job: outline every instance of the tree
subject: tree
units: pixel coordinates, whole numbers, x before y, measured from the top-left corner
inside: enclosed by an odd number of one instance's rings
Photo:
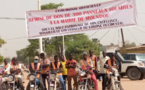
[[[3,39],[0,38],[0,47],[1,49],[2,45],[6,43]],[[0,55],[0,63],[3,62],[3,56]]]
[[[3,39],[0,38],[0,47],[2,47],[2,45],[6,43]]]
[[[127,41],[126,40],[125,45],[126,48],[131,47],[136,47],[136,43],[135,42],[129,43],[131,42]]]
[[[53,3],[48,3],[50,4],[46,4],[41,6],[41,10],[52,9],[57,9],[58,7],[62,7],[64,5],[61,3],[57,4]]]

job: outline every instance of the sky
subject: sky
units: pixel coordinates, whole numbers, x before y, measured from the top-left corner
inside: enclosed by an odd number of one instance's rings
[[[21,49],[24,48],[29,45],[29,43],[27,39],[26,29],[25,22],[24,20],[8,20],[0,19],[0,37],[6,41],[6,44],[1,47],[3,48],[0,48],[0,53],[5,57],[12,57],[16,56],[16,51]],[[38,9],[37,0],[0,0],[1,1],[0,6],[0,17],[24,18],[25,16],[25,12],[28,11],[32,10],[36,10]],[[138,45],[145,43],[145,22],[144,24],[145,18],[145,4],[144,6],[145,0],[136,0],[137,14],[137,18],[138,24],[136,27],[124,28],[123,27],[125,41],[134,42]],[[109,29],[109,33],[108,30],[99,30],[93,31],[86,33],[90,39],[94,38],[98,38],[103,45],[109,45],[110,43],[119,44],[121,47],[121,39],[120,30],[118,29]],[[64,6],[60,8],[63,8],[79,6],[87,5],[97,3],[109,1],[111,0],[41,0],[41,4],[56,3],[63,3],[64,5]],[[103,35],[107,32],[108,32],[105,36]]]

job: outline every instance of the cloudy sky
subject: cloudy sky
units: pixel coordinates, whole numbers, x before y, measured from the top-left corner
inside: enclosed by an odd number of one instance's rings
[[[21,49],[25,47],[29,44],[27,40],[26,34],[25,21],[23,20],[8,20],[0,19],[0,37],[4,39],[7,43],[1,48],[0,47],[0,52],[3,56],[7,57],[11,57],[16,56],[16,51]],[[37,5],[37,0],[0,0],[0,17],[24,18],[25,16],[25,12],[28,11],[33,10],[37,10],[38,6]],[[137,27],[129,28],[124,28],[124,33],[125,41],[135,42],[138,45],[145,43],[145,22],[144,24],[145,18],[145,4],[144,6],[145,0],[136,0],[137,11],[138,19],[138,23]],[[111,29],[108,34],[104,37],[102,39],[102,37],[108,30],[95,31],[87,33],[87,34],[89,37],[90,38],[96,38],[101,39],[101,43],[104,45],[109,45],[107,44],[113,43],[121,45],[121,40],[120,31],[117,29]],[[54,3],[63,3],[64,5],[62,8],[72,7],[86,5],[103,2],[109,1],[111,0],[41,0],[41,4]]]

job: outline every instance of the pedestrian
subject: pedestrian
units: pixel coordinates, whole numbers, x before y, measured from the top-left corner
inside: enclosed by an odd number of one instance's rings
[[[65,67],[67,59],[66,61],[66,59],[63,54],[60,58],[60,59],[62,66],[62,72],[63,78],[66,84],[67,74],[67,68]]]
[[[94,51],[90,50],[89,51],[90,56],[89,57],[92,61],[93,67],[93,71],[97,79],[97,73],[98,75],[97,70],[97,56],[93,54],[93,52]]]
[[[41,74],[43,82],[45,89],[46,90],[48,90],[46,89],[46,85],[45,81],[47,80],[48,86],[48,88],[50,90],[50,86],[49,73],[49,69],[50,63],[49,59],[46,58],[44,53],[41,53],[40,56],[41,70],[42,68]]]
[[[101,56],[100,54],[100,58],[99,62],[100,66],[100,70],[99,73],[101,77],[102,75],[102,90],[105,90],[106,86],[106,80],[107,76],[106,69],[105,70],[104,66],[107,60],[109,60],[109,58],[110,57],[106,56],[106,52],[104,51],[103,51]]]
[[[57,75],[59,78],[60,84],[61,82],[62,88],[64,90],[66,90],[65,87],[64,79],[63,79],[61,71],[62,71],[62,66],[61,62],[58,61],[58,56],[56,54],[54,57],[54,63],[53,61],[50,65],[51,71],[54,71],[58,69],[58,70],[61,72],[57,73]]]
[[[75,59],[73,58],[73,54],[71,54],[73,53],[69,54],[69,58],[66,63],[67,73],[68,86],[68,90],[71,90],[72,88],[71,84],[72,82],[72,78],[74,82],[73,86],[74,85],[75,86],[75,90],[78,90],[78,86],[77,77],[77,71],[75,69],[77,65],[77,63]]]
[[[83,59],[80,60],[80,65],[83,70],[90,70],[88,71],[92,74],[90,74],[91,76],[91,80],[92,78],[95,88],[95,90],[98,90],[98,85],[96,77],[92,69],[91,71],[90,68],[89,69],[86,67],[90,66],[89,67],[93,67],[93,64],[91,59],[89,58],[88,57],[87,52],[84,52],[83,55]]]

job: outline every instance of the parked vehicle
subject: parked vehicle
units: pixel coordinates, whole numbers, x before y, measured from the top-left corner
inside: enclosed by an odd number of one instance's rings
[[[126,53],[128,54],[123,54],[124,59],[127,60],[140,61],[144,63],[145,65],[145,53]]]
[[[140,80],[144,79],[145,73],[145,66],[141,61],[137,61],[125,60],[122,56],[118,51],[114,51],[116,52],[108,52],[106,53],[108,57],[109,56],[113,54],[114,54],[117,62],[118,70],[121,76],[122,77],[126,75],[127,75],[130,80]]]
[[[59,76],[56,74],[60,72],[59,69],[57,69],[55,70],[50,72],[50,90],[62,90],[62,88],[61,84],[59,80]]]

